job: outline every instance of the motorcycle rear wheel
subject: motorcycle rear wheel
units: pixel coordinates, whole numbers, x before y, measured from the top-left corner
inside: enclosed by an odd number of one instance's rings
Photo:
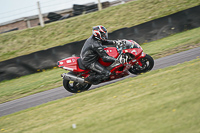
[[[138,65],[136,65],[132,66],[129,70],[129,72],[133,74],[138,75],[142,73],[144,73],[151,70],[153,68],[154,64],[154,60],[150,55],[146,54],[146,56],[140,60],[142,64],[142,67]]]
[[[91,84],[86,83],[82,83],[82,84],[77,82],[71,81],[70,83],[70,80],[67,80],[63,79],[63,85],[66,90],[72,93],[78,93],[88,90],[91,86]]]

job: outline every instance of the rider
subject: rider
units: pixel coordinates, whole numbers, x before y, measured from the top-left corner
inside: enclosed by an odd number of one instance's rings
[[[107,80],[111,74],[109,70],[108,70],[98,62],[98,58],[101,57],[104,62],[113,62],[117,61],[117,59],[108,55],[104,50],[103,46],[101,45],[110,45],[115,44],[118,42],[116,41],[107,40],[108,38],[108,33],[105,27],[100,25],[101,26],[97,26],[93,27],[93,35],[88,38],[85,43],[81,51],[81,55],[80,53],[82,63],[85,67],[96,72],[98,74],[92,74],[85,79],[87,81],[94,84],[97,84],[103,80]]]

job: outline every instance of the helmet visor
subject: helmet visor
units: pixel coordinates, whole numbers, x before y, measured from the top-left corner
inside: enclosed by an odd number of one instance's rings
[[[102,40],[107,40],[108,38],[108,33],[106,32],[107,33],[102,32],[101,35]]]

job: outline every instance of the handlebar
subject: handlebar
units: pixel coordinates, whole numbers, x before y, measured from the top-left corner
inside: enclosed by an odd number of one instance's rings
[[[117,48],[124,47],[126,43],[126,40],[118,40],[114,43],[116,43],[116,46]]]
[[[116,43],[116,47],[118,50],[120,54],[124,48],[125,49],[126,44],[126,40],[118,40],[114,43]]]

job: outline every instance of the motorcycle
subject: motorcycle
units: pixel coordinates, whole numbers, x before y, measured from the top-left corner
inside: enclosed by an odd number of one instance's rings
[[[141,46],[136,42],[132,40],[124,40],[119,43],[114,47],[105,47],[104,49],[108,55],[113,57],[117,59],[118,60],[113,63],[107,62],[102,62],[104,61],[100,58],[98,59],[99,63],[107,68],[111,73],[111,74],[108,80],[100,82],[101,83],[120,78],[127,76],[131,73],[137,75],[149,71],[153,68],[154,64],[154,59],[149,55],[143,52],[143,50]],[[74,57],[71,57],[58,61],[58,67],[59,67],[66,70],[71,72],[60,74],[63,79],[63,85],[66,90],[72,93],[77,93],[82,92],[88,90],[91,86],[93,84],[88,82],[84,79],[86,78],[91,74],[95,74],[95,72],[91,70],[85,68],[81,61],[80,57]]]

